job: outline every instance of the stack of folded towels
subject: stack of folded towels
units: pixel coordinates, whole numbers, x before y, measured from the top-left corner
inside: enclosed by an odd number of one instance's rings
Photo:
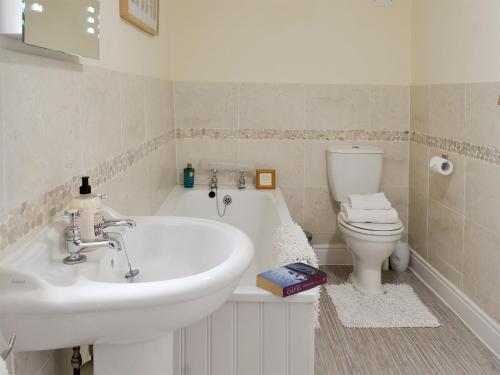
[[[359,195],[349,195],[349,203],[341,203],[341,211],[346,221],[352,223],[381,223],[385,224],[396,223],[398,222],[398,213],[392,206],[390,202],[386,197],[384,193],[375,193],[377,194]]]

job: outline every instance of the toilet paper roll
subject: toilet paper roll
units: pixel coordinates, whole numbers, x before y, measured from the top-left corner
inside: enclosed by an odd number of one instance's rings
[[[449,175],[453,172],[454,166],[453,168],[453,164],[450,160],[440,157],[436,156],[431,158],[430,162],[430,166],[431,170],[442,175],[448,176]]]

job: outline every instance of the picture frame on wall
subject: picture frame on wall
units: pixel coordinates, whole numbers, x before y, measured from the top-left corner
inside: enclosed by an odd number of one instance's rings
[[[120,0],[120,16],[132,24],[151,35],[155,36],[159,34],[159,0]]]

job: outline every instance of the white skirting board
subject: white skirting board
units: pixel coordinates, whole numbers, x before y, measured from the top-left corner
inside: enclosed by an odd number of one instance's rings
[[[313,303],[255,302],[229,301],[207,318],[175,333],[174,373],[180,375],[232,375],[236,374],[309,375],[314,375],[314,344]]]
[[[352,265],[352,258],[347,249],[346,244],[314,244],[313,247],[318,258],[319,265]]]
[[[490,317],[475,303],[433,267],[415,251],[411,250],[410,270],[445,303],[496,356],[500,361],[500,325]]]

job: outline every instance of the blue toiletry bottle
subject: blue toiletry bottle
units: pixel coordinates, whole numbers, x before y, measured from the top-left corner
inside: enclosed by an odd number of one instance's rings
[[[188,163],[186,168],[184,168],[184,187],[187,188],[193,188],[194,184],[195,172],[194,168],[193,168],[191,163]]]

